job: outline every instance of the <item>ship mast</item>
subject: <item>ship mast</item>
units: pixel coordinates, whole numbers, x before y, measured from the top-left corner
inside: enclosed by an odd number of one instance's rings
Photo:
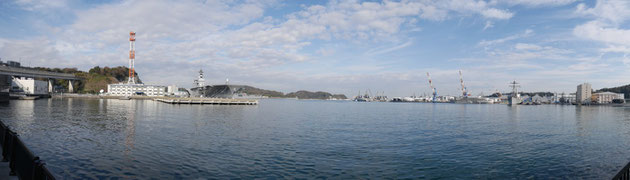
[[[463,76],[461,70],[459,70],[460,81],[462,94],[463,97],[467,97],[468,95],[463,79]]]
[[[515,81],[514,81],[510,83],[510,88],[511,86],[513,90],[512,91],[512,95],[513,97],[517,97],[518,92],[517,89],[519,87],[520,87],[519,83],[518,83]]]

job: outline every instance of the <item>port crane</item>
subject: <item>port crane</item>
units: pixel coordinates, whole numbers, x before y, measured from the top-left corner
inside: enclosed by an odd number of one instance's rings
[[[468,95],[467,90],[464,83],[463,78],[463,76],[461,70],[459,70],[459,74],[461,87],[462,95],[463,97],[467,97]]]
[[[436,88],[433,86],[430,74],[429,73],[428,71],[427,74],[428,80],[431,90],[432,88],[432,102],[434,103],[436,102],[437,92]]]

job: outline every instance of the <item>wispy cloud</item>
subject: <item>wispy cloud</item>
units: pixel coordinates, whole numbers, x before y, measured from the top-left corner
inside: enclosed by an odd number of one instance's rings
[[[386,48],[381,47],[373,49],[372,49],[365,53],[366,55],[371,56],[383,54],[389,53],[395,51],[409,46],[413,44],[413,42],[412,41],[408,41],[406,42],[392,47]]]
[[[522,33],[521,33],[513,35],[498,39],[492,40],[483,40],[478,43],[478,46],[489,46],[503,43],[521,38],[527,37],[532,35],[533,34],[533,30],[529,29],[527,29]]]

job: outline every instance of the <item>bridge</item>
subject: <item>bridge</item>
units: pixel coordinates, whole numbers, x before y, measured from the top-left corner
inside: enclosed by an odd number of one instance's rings
[[[69,92],[73,92],[73,81],[79,80],[83,79],[72,74],[52,72],[38,70],[26,68],[18,67],[4,66],[0,65],[0,76],[26,77],[31,78],[43,78],[48,79],[49,88],[49,92],[53,92],[53,88],[52,84],[54,79],[61,79],[69,81]]]

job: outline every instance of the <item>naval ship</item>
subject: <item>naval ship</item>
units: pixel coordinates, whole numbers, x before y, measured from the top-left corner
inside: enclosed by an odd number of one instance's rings
[[[231,98],[238,99],[243,98],[247,99],[258,98],[263,98],[263,96],[257,95],[249,95],[244,92],[247,86],[243,85],[230,85],[228,79],[226,79],[226,83],[223,85],[205,85],[205,81],[203,77],[203,72],[204,71],[200,70],[198,79],[194,80],[194,86],[196,87],[190,89],[190,96],[193,97],[219,98]]]

